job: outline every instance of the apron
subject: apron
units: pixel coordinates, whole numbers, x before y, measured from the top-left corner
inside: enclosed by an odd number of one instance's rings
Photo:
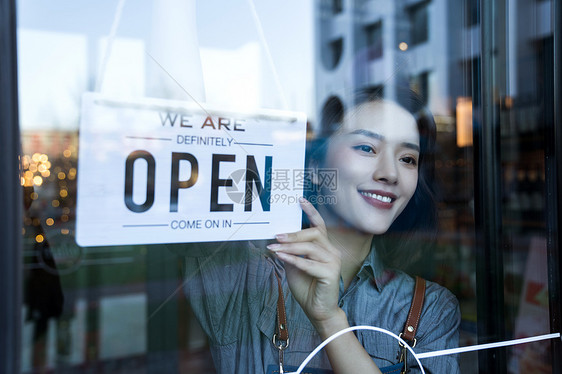
[[[394,365],[385,367],[378,369],[384,374],[400,374],[403,367],[403,363],[399,363]],[[310,368],[305,368],[300,374],[334,374],[331,370],[324,369]],[[269,365],[267,368],[266,374],[280,374],[279,365]],[[284,372],[287,373],[294,372],[299,368],[292,366],[284,366]]]

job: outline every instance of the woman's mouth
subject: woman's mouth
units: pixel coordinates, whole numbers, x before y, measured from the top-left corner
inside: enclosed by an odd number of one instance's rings
[[[389,209],[392,207],[392,203],[396,200],[396,196],[393,194],[381,191],[359,191],[362,197],[370,204],[377,207],[385,209]]]

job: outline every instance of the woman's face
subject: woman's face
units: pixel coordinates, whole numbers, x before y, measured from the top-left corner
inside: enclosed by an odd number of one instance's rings
[[[325,206],[328,212],[328,222],[336,220],[366,233],[379,234],[386,232],[392,223],[404,209],[416,190],[418,178],[418,165],[420,148],[419,133],[415,119],[410,113],[398,105],[391,102],[380,101],[362,104],[346,117],[340,130],[330,138],[323,167],[337,170],[337,188],[335,192],[331,192],[336,199],[335,204]]]

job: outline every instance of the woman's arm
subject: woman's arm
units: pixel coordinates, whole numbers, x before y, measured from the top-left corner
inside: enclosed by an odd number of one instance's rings
[[[330,342],[325,349],[333,369],[335,373],[381,373],[376,365],[356,337],[351,331]],[[338,315],[329,321],[325,321],[320,325],[315,325],[322,339],[325,340],[335,333],[349,327],[347,317],[344,312],[340,309]]]
[[[349,326],[347,317],[342,309],[338,307],[339,287],[341,268],[340,252],[333,246],[328,238],[326,227],[322,218],[316,209],[307,201],[303,199],[301,203],[302,209],[308,216],[313,227],[295,233],[278,235],[278,243],[267,246],[285,263],[288,283],[292,293],[303,309],[321,337],[325,339],[337,332]],[[335,373],[381,373],[376,365],[353,333],[350,332],[336,339],[326,346],[326,352]]]

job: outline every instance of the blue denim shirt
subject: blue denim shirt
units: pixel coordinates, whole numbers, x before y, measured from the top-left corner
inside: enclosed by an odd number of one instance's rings
[[[282,264],[271,256],[265,248],[265,243],[250,242],[243,245],[239,243],[226,243],[215,249],[192,248],[188,251],[185,262],[185,292],[201,325],[209,338],[214,362],[219,373],[265,373],[269,365],[278,365],[278,352],[271,342],[276,329],[276,310],[278,289],[275,271],[280,274],[285,298],[289,336],[289,346],[284,353],[285,365],[298,367],[315,347],[322,342],[320,337],[300,306],[290,293]],[[384,328],[398,335],[403,330],[411,302],[415,281],[403,272],[382,269],[374,248],[367,257],[359,271],[346,290],[340,281],[339,306],[345,311],[350,325],[370,325]],[[460,321],[460,314],[457,300],[448,290],[432,282],[427,282],[425,300],[418,330],[415,351],[419,353],[456,347],[458,343],[458,328]],[[355,331],[357,338],[379,367],[385,367],[396,363],[399,347],[397,340],[385,334],[372,331]],[[421,360],[426,373],[459,373],[457,359],[452,355]],[[330,369],[330,363],[322,350],[309,364],[307,368]],[[409,354],[408,365],[413,373],[420,372],[413,357]]]

